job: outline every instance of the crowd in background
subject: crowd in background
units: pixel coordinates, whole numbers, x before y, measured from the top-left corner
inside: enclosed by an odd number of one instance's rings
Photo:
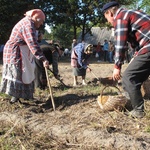
[[[114,61],[115,48],[114,43],[113,41],[105,39],[104,42],[105,43],[98,42],[97,45],[94,45],[93,50],[93,56],[96,58],[97,62],[106,62],[113,63]],[[74,46],[76,46],[78,42],[77,41],[76,39],[73,39],[71,46],[71,48],[63,48],[63,50],[59,56],[60,57],[71,57],[71,52]],[[127,49],[128,49],[125,53],[125,63],[129,63],[132,58],[133,57],[135,52],[133,48],[131,47],[129,43],[128,42]],[[2,60],[3,51],[4,45],[0,45],[0,59]],[[54,42],[53,40],[47,40],[47,41],[50,45],[51,41]]]
[[[102,45],[99,41],[94,50],[94,51],[93,55],[97,58],[97,62],[105,62],[114,63],[115,47],[114,42],[110,40],[109,42],[107,39],[105,39],[103,44]],[[125,52],[125,61],[123,62],[128,63],[129,63],[132,58],[134,55],[135,51],[128,42],[127,44],[127,50]]]

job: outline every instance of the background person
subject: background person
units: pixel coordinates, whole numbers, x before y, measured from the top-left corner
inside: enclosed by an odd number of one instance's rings
[[[77,40],[75,39],[72,40],[71,48],[71,52],[72,54],[72,50],[77,44]]]
[[[70,52],[68,48],[65,48],[64,51],[64,56],[70,56]]]
[[[59,74],[58,63],[59,59],[62,55],[64,50],[63,47],[60,46],[59,42],[55,42],[55,44],[53,40],[49,40],[51,41],[47,43],[52,47],[53,47],[52,54],[53,61],[52,65],[54,74],[55,74],[55,78],[59,78],[60,77]]]
[[[43,34],[44,33],[40,32],[38,34],[38,41],[40,45],[40,47],[48,61],[49,61],[49,64],[51,64],[53,69],[53,71],[55,78],[58,78],[59,76],[57,68],[58,70],[58,58],[56,57],[52,57],[54,56],[53,53],[58,50],[58,45],[52,44],[51,45],[46,42],[47,41],[43,39]],[[44,90],[47,86],[47,81],[45,69],[41,60],[34,58],[35,60],[35,66],[36,64],[35,73],[35,78],[34,82],[35,84],[35,88],[37,88],[37,87]]]
[[[98,61],[96,62],[100,62],[101,60],[103,50],[102,52],[102,50],[101,43],[99,41],[96,48],[96,52],[98,55]]]
[[[77,40],[75,39],[73,39],[72,44],[72,50],[77,44]]]
[[[109,62],[112,63],[113,61],[113,56],[115,48],[113,42],[111,41],[109,41],[109,53],[108,51],[109,55]]]
[[[108,53],[109,45],[107,40],[105,38],[103,46],[104,59],[104,61],[108,61],[109,57],[108,59]]]
[[[0,91],[9,95],[12,96],[11,101],[12,103],[18,101],[20,97],[21,98],[26,99],[33,99],[34,87],[34,82],[35,74],[34,76],[35,65],[33,57],[34,56],[43,62],[44,67],[48,67],[49,63],[41,50],[37,41],[36,30],[43,24],[45,20],[45,16],[41,9],[34,9],[29,11],[25,12],[25,17],[18,22],[13,28],[9,39],[6,43],[4,47],[3,54],[3,68],[1,86]]]
[[[77,84],[77,78],[78,76],[82,76],[82,85],[87,85],[85,81],[86,71],[86,70],[90,71],[92,70],[88,67],[88,63],[87,61],[93,52],[93,46],[90,44],[88,44],[83,42],[78,44],[73,48],[71,56],[71,65],[73,68],[74,83],[73,86],[77,86],[78,82]]]
[[[3,62],[2,60],[3,58],[3,54],[4,44],[2,45],[0,45],[0,64],[4,63]]]
[[[113,1],[108,3],[103,6],[102,11],[103,12],[105,17],[109,23],[114,26],[116,39],[115,46],[115,64],[113,74],[113,79],[118,81],[121,77],[121,68],[124,61],[127,42],[129,42],[131,45],[136,51],[136,55],[129,64],[123,74],[122,81],[123,88],[129,95],[129,97],[131,101],[133,109],[130,113],[126,112],[127,115],[130,115],[134,117],[138,117],[139,118],[144,117],[145,114],[144,109],[144,101],[141,92],[141,86],[145,80],[149,77],[150,73],[150,31],[150,16],[149,16],[143,12],[138,10],[130,10],[124,9],[120,7],[118,2]]]

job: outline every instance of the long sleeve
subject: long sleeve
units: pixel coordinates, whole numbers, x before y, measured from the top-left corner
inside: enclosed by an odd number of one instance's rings
[[[126,43],[128,35],[128,22],[125,20],[118,19],[116,22],[115,27],[116,30],[115,31],[116,38],[115,45],[115,67],[117,68],[121,68],[122,65],[125,57],[125,52],[127,45]]]
[[[82,43],[78,44],[75,48],[75,53],[76,53],[78,57],[77,58],[78,64],[79,64],[81,68],[85,68],[86,70],[87,66],[87,65],[84,60],[85,59],[84,56],[85,56],[84,51],[84,45],[85,44]]]

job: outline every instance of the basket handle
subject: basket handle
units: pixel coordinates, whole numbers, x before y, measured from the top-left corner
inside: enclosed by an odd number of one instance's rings
[[[111,87],[110,86],[110,85],[106,85],[102,90],[100,94],[100,101],[102,104],[102,98],[103,92],[107,87]],[[120,89],[116,86],[115,85],[111,85],[112,88],[113,87],[115,88],[121,93]]]

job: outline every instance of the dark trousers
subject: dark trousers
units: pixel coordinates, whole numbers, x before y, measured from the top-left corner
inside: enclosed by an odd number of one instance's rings
[[[35,58],[35,66],[36,64],[35,71],[35,81],[34,79],[35,88],[37,88],[37,87],[41,89],[45,89],[47,85],[47,81],[46,77],[45,68],[43,66],[43,62]]]
[[[104,50],[104,61],[108,61],[108,51]]]
[[[144,81],[149,77],[150,73],[150,52],[147,53],[142,55],[136,56],[132,62],[129,65],[123,74],[122,83],[123,89],[128,92],[131,102],[133,109],[137,109],[142,110],[144,109],[144,102],[141,91],[141,86]]]

